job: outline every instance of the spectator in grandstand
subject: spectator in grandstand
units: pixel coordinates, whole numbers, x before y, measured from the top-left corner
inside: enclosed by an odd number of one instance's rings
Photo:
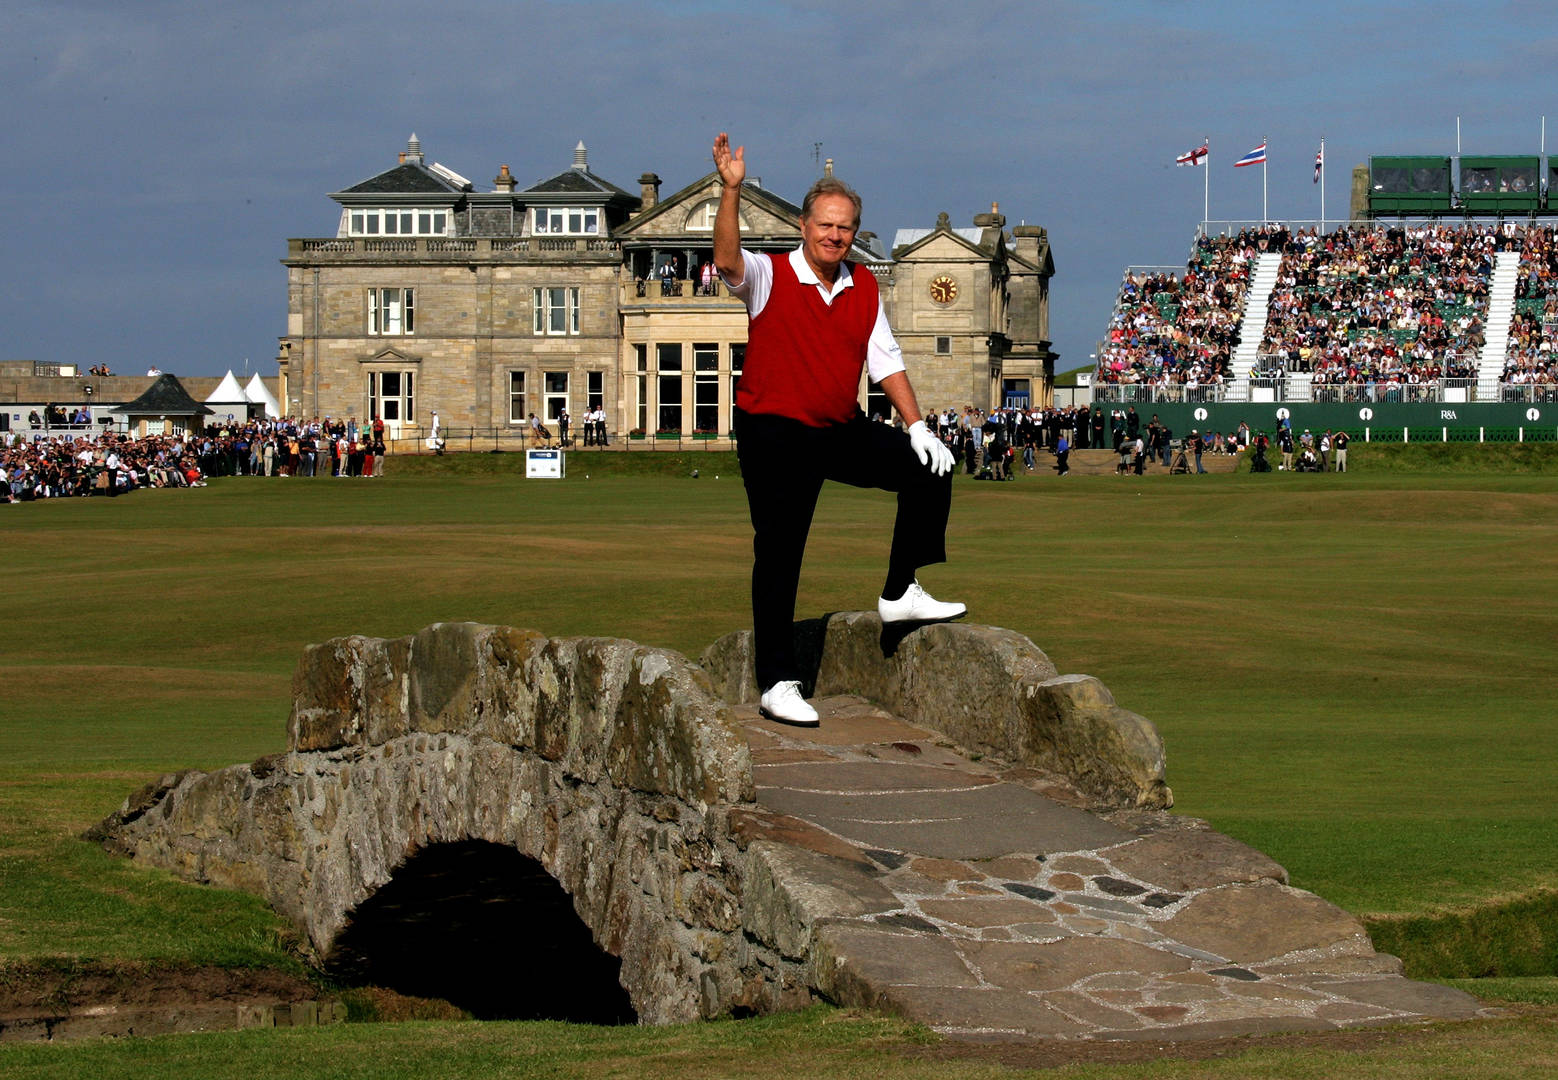
[[[1355,227],[1324,235],[1300,234],[1287,248],[1269,304],[1261,374],[1269,377],[1272,364],[1312,374],[1317,385],[1349,387],[1329,400],[1433,400],[1440,378],[1474,378],[1476,350],[1481,347],[1494,254],[1501,238],[1490,228],[1437,225],[1411,229]]]
[[[1558,382],[1558,360],[1555,356],[1555,341],[1558,337],[1558,248],[1554,242],[1554,231],[1549,226],[1535,226],[1525,230],[1515,292],[1516,303],[1501,381],[1506,386],[1505,397],[1510,400],[1552,400],[1556,395],[1554,387]]]
[[[1238,325],[1249,277],[1249,263],[1275,239],[1286,235],[1280,230],[1245,230],[1235,236],[1199,237],[1182,276],[1128,272],[1120,292],[1094,379],[1107,384],[1145,384],[1165,400],[1216,397],[1227,376],[1230,357],[1239,340]]]

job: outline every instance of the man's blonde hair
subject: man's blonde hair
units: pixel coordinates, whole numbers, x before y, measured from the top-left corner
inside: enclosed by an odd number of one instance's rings
[[[800,216],[810,219],[815,201],[820,197],[827,195],[840,195],[850,200],[854,209],[853,229],[858,230],[861,218],[862,200],[858,193],[846,183],[832,176],[820,177],[810,188],[803,199]]]

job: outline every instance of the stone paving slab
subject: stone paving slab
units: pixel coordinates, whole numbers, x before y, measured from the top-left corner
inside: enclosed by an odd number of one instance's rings
[[[1402,979],[1398,959],[1374,952],[1360,922],[1317,896],[1288,887],[1286,872],[1265,855],[1194,822],[1159,811],[1101,816],[1078,807],[1083,801],[1062,779],[966,757],[947,741],[853,697],[819,699],[820,729],[794,729],[761,721],[750,706],[734,710],[752,739],[758,807],[741,811],[740,833],[763,844],[779,912],[762,913],[797,950],[809,939],[813,987],[833,1002],[891,1010],[961,1039],[1103,1038],[1171,1041],[1470,1017],[1490,1012],[1458,990]]]
[[[847,762],[830,759],[768,764],[754,767],[754,779],[757,786],[812,793],[847,795],[883,792],[925,792],[933,790],[962,790],[998,783],[993,777],[971,776],[951,768],[899,762]]]
[[[1130,835],[1092,815],[1048,800],[1024,787],[999,783],[932,791],[819,791],[768,786],[768,770],[756,770],[759,804],[812,821],[858,843],[936,857],[958,859],[992,858],[1016,851],[1041,852],[1117,844],[1130,839]],[[825,785],[826,776],[809,776],[803,783]],[[789,775],[800,777],[807,766],[795,765]]]

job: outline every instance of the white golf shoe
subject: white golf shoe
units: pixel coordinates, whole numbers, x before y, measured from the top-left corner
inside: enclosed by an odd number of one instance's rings
[[[947,621],[959,618],[966,614],[966,605],[962,603],[939,601],[931,597],[915,580],[898,600],[879,598],[878,605],[879,615],[884,624],[907,622],[934,622]]]
[[[796,726],[815,727],[819,725],[818,712],[802,697],[799,681],[792,680],[779,682],[762,693],[760,701],[760,712],[764,717],[779,722]]]

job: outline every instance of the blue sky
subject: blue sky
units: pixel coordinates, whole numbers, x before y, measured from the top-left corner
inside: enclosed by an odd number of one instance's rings
[[[216,375],[230,367],[271,374],[285,313],[284,251],[287,237],[333,235],[338,209],[325,195],[391,166],[413,130],[429,156],[487,187],[502,162],[525,184],[564,169],[582,138],[595,172],[633,191],[640,172],[658,172],[669,192],[707,172],[712,134],[728,129],[765,185],[796,199],[814,176],[813,143],[866,198],[865,229],[932,226],[940,210],[962,225],[996,200],[1009,221],[1047,226],[1055,255],[1051,329],[1063,370],[1084,363],[1102,332],[1125,265],[1182,263],[1202,214],[1202,172],[1173,166],[1174,156],[1211,138],[1211,217],[1248,220],[1261,216],[1260,169],[1232,169],[1232,161],[1268,137],[1270,216],[1309,219],[1320,213],[1311,167],[1320,138],[1327,140],[1327,216],[1345,214],[1352,167],[1376,153],[1454,153],[1457,115],[1465,153],[1536,153],[1544,113],[1558,125],[1558,21],[1550,4],[1382,3],[866,3],[423,3],[13,2],[0,15],[0,85],[10,106],[4,135],[10,167],[0,174],[13,253],[0,270],[1,357]]]

